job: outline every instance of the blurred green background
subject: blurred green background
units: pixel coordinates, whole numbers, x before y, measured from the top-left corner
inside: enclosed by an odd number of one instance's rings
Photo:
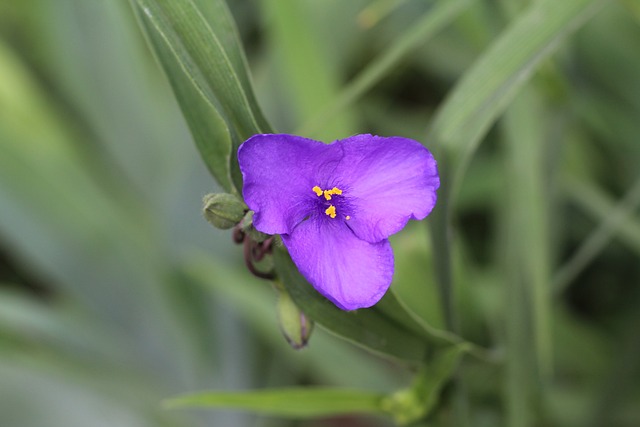
[[[291,350],[278,330],[272,286],[249,275],[229,233],[213,229],[201,217],[201,196],[219,189],[202,162],[169,86],[138,27],[130,4],[124,0],[0,0],[0,425],[10,427],[183,426],[386,426],[388,420],[353,416],[310,421],[286,421],[227,411],[169,411],[161,408],[161,399],[201,389],[236,390],[311,384],[343,386],[389,392],[408,385],[412,373],[404,366],[367,353],[317,327],[307,350]],[[640,6],[631,0],[606,2],[539,70],[485,137],[471,160],[454,203],[452,239],[456,310],[461,335],[500,354],[496,365],[466,359],[460,373],[465,386],[467,423],[472,426],[640,426],[640,23]],[[413,0],[263,0],[228,1],[243,40],[258,99],[267,118],[279,132],[296,132],[327,141],[360,132],[416,138],[435,150],[425,136],[434,113],[458,80],[531,3],[523,0],[458,1],[431,32],[419,22],[444,3]],[[447,327],[433,276],[433,251],[426,223],[413,223],[392,239],[396,256],[395,293],[434,327]],[[453,397],[445,388],[440,405],[425,425],[452,426]]]

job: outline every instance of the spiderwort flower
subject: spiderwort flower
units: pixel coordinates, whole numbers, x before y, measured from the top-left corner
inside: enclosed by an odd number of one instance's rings
[[[407,138],[357,135],[328,144],[288,134],[262,134],[253,136],[241,145],[238,152],[239,165],[244,179],[243,194],[246,204],[254,213],[254,227],[263,233],[280,235],[294,262],[303,276],[323,295],[344,311],[372,306],[380,300],[391,284],[394,262],[392,249],[387,238],[402,229],[410,219],[424,219],[435,206],[439,179],[436,162],[430,152],[418,142]]]

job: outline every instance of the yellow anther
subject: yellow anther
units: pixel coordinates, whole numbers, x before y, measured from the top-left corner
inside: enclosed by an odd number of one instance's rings
[[[318,186],[314,186],[312,189],[312,191],[314,191],[319,198],[323,193],[322,189]]]
[[[331,217],[331,218],[335,218],[336,216],[336,209],[334,205],[330,205],[325,211],[325,214]]]
[[[342,190],[336,187],[331,188],[333,189],[328,190],[324,190],[324,196],[326,200],[331,200],[331,196],[334,195],[340,195],[342,194]]]

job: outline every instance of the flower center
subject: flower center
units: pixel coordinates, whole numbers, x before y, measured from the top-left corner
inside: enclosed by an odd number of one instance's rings
[[[313,186],[312,191],[319,197],[324,196],[325,200],[328,201],[332,200],[332,196],[336,195],[341,196],[343,192],[340,188],[334,187],[332,189],[324,190],[318,186]],[[324,212],[326,215],[333,219],[337,217],[336,207],[334,204],[330,204]],[[351,217],[347,215],[344,219],[349,220]]]
[[[341,190],[336,187],[331,188],[333,189],[327,190],[323,190],[318,186],[316,186],[311,189],[316,193],[317,197],[324,195],[325,199],[328,201],[332,199],[332,195],[342,195],[342,190]]]

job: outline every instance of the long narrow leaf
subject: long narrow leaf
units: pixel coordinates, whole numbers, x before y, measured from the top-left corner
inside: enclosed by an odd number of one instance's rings
[[[243,141],[253,134],[268,132],[269,127],[258,106],[250,84],[246,64],[233,22],[223,0],[204,1],[200,0],[132,0],[151,44],[163,67],[174,89],[183,112],[205,161],[212,172],[225,188],[231,189],[228,177],[231,172],[236,189],[241,189],[241,180],[236,159],[232,154]]]
[[[406,30],[391,46],[377,57],[351,81],[347,84],[339,95],[328,105],[311,118],[300,128],[299,133],[303,135],[313,135],[323,128],[330,121],[359,99],[379,82],[416,48],[434,36],[471,4],[472,0],[442,0],[424,14],[424,16]]]
[[[298,121],[306,121],[334,99],[340,96],[338,75],[334,66],[325,57],[331,46],[325,46],[329,42],[315,31],[311,21],[311,15],[305,3],[297,0],[270,0],[262,2],[266,17],[266,23],[277,62],[277,66],[286,82],[287,93],[293,104],[292,112]],[[311,136],[324,141],[331,141],[353,133],[356,125],[353,115],[347,113],[330,122],[325,122],[321,129],[315,134],[300,132],[300,135]]]
[[[613,204],[595,188],[588,184],[583,183],[573,179],[567,179],[565,185],[565,193],[584,209],[599,219],[600,223],[568,261],[564,264],[554,276],[551,289],[557,294],[561,293],[606,246],[617,232],[623,242],[640,255],[640,228],[636,222],[632,222],[632,214],[640,204],[640,178],[638,178],[617,204]]]
[[[438,112],[432,124],[428,139],[437,146],[442,185],[440,191],[439,204],[432,215],[431,221],[433,242],[435,249],[435,265],[445,321],[449,329],[457,330],[457,323],[453,300],[451,264],[451,250],[449,240],[449,223],[456,192],[467,165],[481,139],[533,74],[542,61],[550,56],[564,39],[597,12],[605,0],[568,0],[562,1],[542,0],[533,3],[506,29],[465,75],[452,91]]]
[[[276,389],[248,392],[205,392],[167,400],[165,404],[168,408],[191,407],[207,407],[230,408],[290,418],[311,418],[325,416],[359,413],[378,414],[384,414],[381,405],[384,395],[364,391],[322,388],[292,388],[288,389]]]
[[[465,165],[477,147],[481,139],[544,60],[554,53],[566,37],[576,30],[597,12],[606,0],[540,0],[532,3],[498,38],[493,44],[478,60],[451,92],[435,117],[428,138],[442,148],[450,162],[449,167],[455,167],[455,173],[458,179],[464,174]]]

